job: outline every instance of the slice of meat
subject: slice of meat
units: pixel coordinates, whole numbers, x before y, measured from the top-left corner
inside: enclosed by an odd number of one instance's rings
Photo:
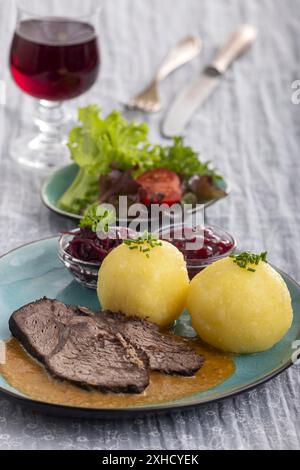
[[[153,328],[149,328],[148,322],[141,322],[138,318],[131,321],[126,322],[122,332],[125,338],[129,340],[134,346],[145,352],[149,360],[150,369],[170,374],[176,374],[186,376],[192,376],[200,369],[204,362],[204,358],[196,353],[189,345],[188,339],[169,334],[163,334]]]
[[[23,345],[28,352],[45,364],[51,374],[62,379],[69,380],[79,385],[87,387],[95,387],[102,391],[139,393],[145,389],[149,382],[148,360],[145,354],[136,350],[120,333],[112,334],[108,328],[101,327],[95,320],[92,313],[88,309],[68,306],[58,301],[45,298],[29,304],[14,312],[9,321],[9,326],[12,333]]]
[[[112,332],[120,332],[132,345],[145,353],[149,360],[150,369],[170,374],[175,374],[187,376],[193,375],[204,364],[204,358],[196,353],[190,346],[187,339],[173,335],[160,333],[158,326],[148,321],[135,317],[127,317],[122,314],[118,314],[107,311],[103,311],[96,315],[98,323],[103,326],[109,327]]]
[[[46,358],[46,366],[50,373],[59,378],[68,380],[85,387],[94,387],[104,392],[141,393],[149,383],[149,375],[148,370],[145,366],[146,359],[142,352],[138,353],[119,333],[115,335],[102,328],[92,318],[74,318],[67,327],[68,332],[64,340],[64,344],[59,346],[58,350]]]
[[[61,334],[62,328],[67,325],[70,319],[76,315],[76,308],[68,306],[61,302],[44,298],[28,304],[13,313],[9,321],[9,328],[12,333],[23,345],[30,354],[41,361],[44,362],[46,356],[50,354],[57,347]]]

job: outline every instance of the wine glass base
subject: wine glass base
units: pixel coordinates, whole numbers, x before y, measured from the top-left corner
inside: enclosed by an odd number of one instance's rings
[[[17,162],[29,167],[39,169],[49,169],[63,166],[69,162],[70,158],[70,152],[64,141],[55,140],[50,138],[45,141],[44,137],[35,133],[27,133],[13,139],[10,146],[10,155]]]

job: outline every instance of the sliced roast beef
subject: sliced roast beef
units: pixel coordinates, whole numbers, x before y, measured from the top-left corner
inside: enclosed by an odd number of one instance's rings
[[[56,300],[50,300],[45,298],[27,305],[14,312],[10,319],[9,324],[11,332],[31,355],[43,362],[51,374],[61,379],[65,379],[85,387],[94,387],[107,392],[130,392],[137,393],[143,391],[149,383],[149,369],[171,374],[191,376],[203,365],[203,358],[196,353],[188,344],[188,340],[174,335],[161,333],[157,325],[145,320],[135,317],[127,317],[123,314],[106,311],[95,314],[85,307],[68,306]]]
[[[107,311],[103,311],[96,315],[97,320],[99,324],[110,328],[112,332],[119,332],[135,347],[145,352],[149,360],[150,369],[170,374],[175,374],[189,376],[193,375],[202,366],[204,361],[203,357],[197,354],[188,344],[188,340],[174,335],[161,333],[158,326],[145,320],[135,317],[127,317],[122,314],[118,314]]]
[[[93,319],[90,311],[86,309],[68,306],[60,302],[45,298],[27,305],[13,313],[9,322],[11,332],[23,345],[29,353],[44,363],[51,374],[62,379],[66,379],[85,387],[93,386],[103,391],[140,393],[145,389],[149,382],[148,360],[144,353],[137,350],[122,337],[120,333],[114,334],[102,327]]]

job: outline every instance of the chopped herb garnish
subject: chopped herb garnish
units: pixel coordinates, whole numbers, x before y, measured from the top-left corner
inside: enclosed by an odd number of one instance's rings
[[[157,236],[150,233],[145,232],[143,235],[137,238],[128,239],[124,240],[124,244],[128,246],[130,250],[138,249],[140,252],[146,254],[146,257],[149,258],[151,249],[152,249],[158,246],[162,246],[162,242],[157,238]]]
[[[234,254],[229,256],[232,258],[234,263],[237,264],[240,268],[247,269],[247,271],[252,272],[257,272],[255,271],[257,270],[252,267],[248,267],[249,263],[251,265],[258,265],[260,261],[265,262],[267,262],[267,252],[263,252],[259,254],[256,254],[248,252],[243,252],[237,255]]]

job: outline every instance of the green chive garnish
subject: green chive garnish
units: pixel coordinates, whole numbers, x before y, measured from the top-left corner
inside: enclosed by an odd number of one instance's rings
[[[235,255],[236,254],[230,255],[230,258],[232,258],[234,263],[238,266],[243,269],[247,269],[247,271],[252,272],[256,272],[255,268],[249,267],[247,266],[250,264],[254,265],[252,264],[258,265],[260,261],[265,262],[267,262],[267,252],[263,252],[260,254],[255,254],[248,252],[242,252],[242,253]]]
[[[158,246],[162,246],[162,242],[157,238],[157,236],[150,233],[145,232],[143,235],[137,238],[129,239],[124,240],[124,244],[128,246],[130,250],[137,249],[142,253],[146,254],[146,257],[149,258],[150,256],[149,252],[154,248]]]

